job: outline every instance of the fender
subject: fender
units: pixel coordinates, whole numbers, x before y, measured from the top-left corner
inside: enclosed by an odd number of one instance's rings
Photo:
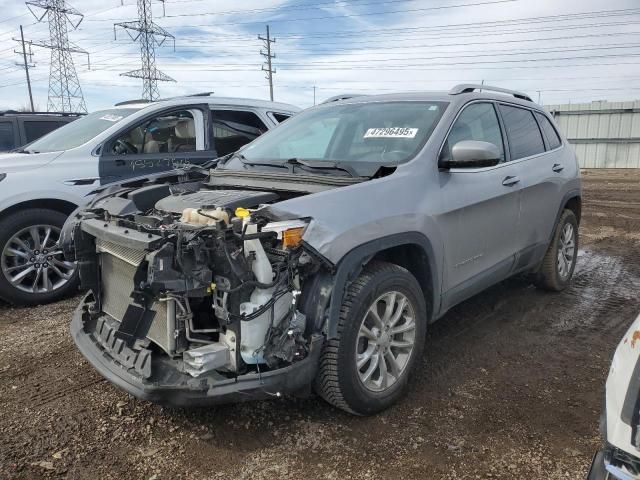
[[[431,322],[439,316],[440,303],[439,273],[436,264],[434,250],[429,239],[420,232],[406,232],[388,236],[366,243],[354,248],[342,258],[335,268],[335,273],[331,275],[325,273],[312,280],[311,292],[304,296],[302,304],[303,311],[307,314],[317,331],[324,329],[329,340],[336,337],[340,310],[345,290],[351,282],[355,280],[365,265],[379,252],[394,247],[411,244],[420,246],[426,254],[428,260],[433,294],[431,298],[425,299],[432,304]]]
[[[555,230],[555,227],[558,223],[560,217],[568,201],[574,198],[581,198],[581,189],[574,189],[565,193],[559,206],[558,211],[556,215],[554,223],[554,227],[552,230],[547,244],[549,245],[552,241]],[[580,218],[577,218],[578,224],[580,223]]]

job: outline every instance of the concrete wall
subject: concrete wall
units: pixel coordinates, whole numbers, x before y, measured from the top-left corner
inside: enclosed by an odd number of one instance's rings
[[[574,147],[582,168],[640,168],[640,100],[625,102],[613,102],[599,101],[590,103],[574,104],[550,105],[544,107],[551,112],[562,132]]]

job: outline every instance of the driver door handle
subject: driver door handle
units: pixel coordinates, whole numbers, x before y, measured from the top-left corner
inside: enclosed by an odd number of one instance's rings
[[[126,163],[126,161],[121,159],[116,159],[115,161],[115,165],[118,166],[124,166]]]
[[[552,168],[553,171],[558,173],[562,171],[564,168],[564,166],[560,164],[557,163],[553,165]]]
[[[502,185],[507,186],[512,186],[520,182],[520,179],[516,176],[508,176],[504,178],[502,182]]]

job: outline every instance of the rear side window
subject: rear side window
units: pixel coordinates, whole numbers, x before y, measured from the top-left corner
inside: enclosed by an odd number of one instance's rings
[[[531,111],[524,109],[501,104],[499,107],[503,118],[509,141],[509,145],[511,154],[511,159],[515,160],[545,152],[544,144],[541,133]]]
[[[6,151],[14,149],[16,147],[15,143],[14,130],[12,122],[8,122],[0,122],[0,151]]]
[[[60,127],[66,124],[68,122],[54,121],[23,121],[26,137],[26,142],[29,143]]]
[[[546,138],[550,150],[557,148],[561,145],[561,141],[557,132],[551,123],[545,115],[536,112],[535,114],[538,120],[540,126]]]
[[[470,140],[489,142],[497,146],[500,151],[500,156],[502,163],[505,159],[503,141],[498,119],[493,105],[489,103],[474,103],[465,107],[453,125],[441,152],[440,161],[449,161],[451,158],[451,150],[455,144],[461,141]]]
[[[258,116],[254,113],[246,111],[220,110],[212,111],[213,134],[216,152],[218,156],[223,156],[236,151],[268,130],[266,126]]]
[[[274,119],[279,123],[281,123],[288,119],[292,115],[280,113],[274,113],[276,112],[272,113]]]

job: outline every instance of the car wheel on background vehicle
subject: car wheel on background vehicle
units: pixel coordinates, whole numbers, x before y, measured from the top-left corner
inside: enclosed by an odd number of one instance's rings
[[[405,269],[397,265],[380,262],[373,262],[365,267],[362,273],[346,290],[340,313],[337,337],[328,341],[324,348],[315,382],[315,388],[319,395],[334,406],[355,414],[368,415],[382,411],[398,400],[402,396],[412,369],[421,359],[426,330],[426,307],[423,293],[415,277]]]
[[[563,291],[568,285],[572,277],[576,264],[578,249],[578,227],[577,220],[574,213],[570,210],[564,210],[556,226],[551,243],[543,260],[539,269],[534,276],[534,284],[539,288],[552,291]]]
[[[57,211],[45,209],[30,209],[13,213],[0,220],[0,298],[15,305],[28,306],[47,303],[61,298],[77,289],[78,277],[76,265],[72,262],[66,262],[58,242],[61,230],[67,216]]]

